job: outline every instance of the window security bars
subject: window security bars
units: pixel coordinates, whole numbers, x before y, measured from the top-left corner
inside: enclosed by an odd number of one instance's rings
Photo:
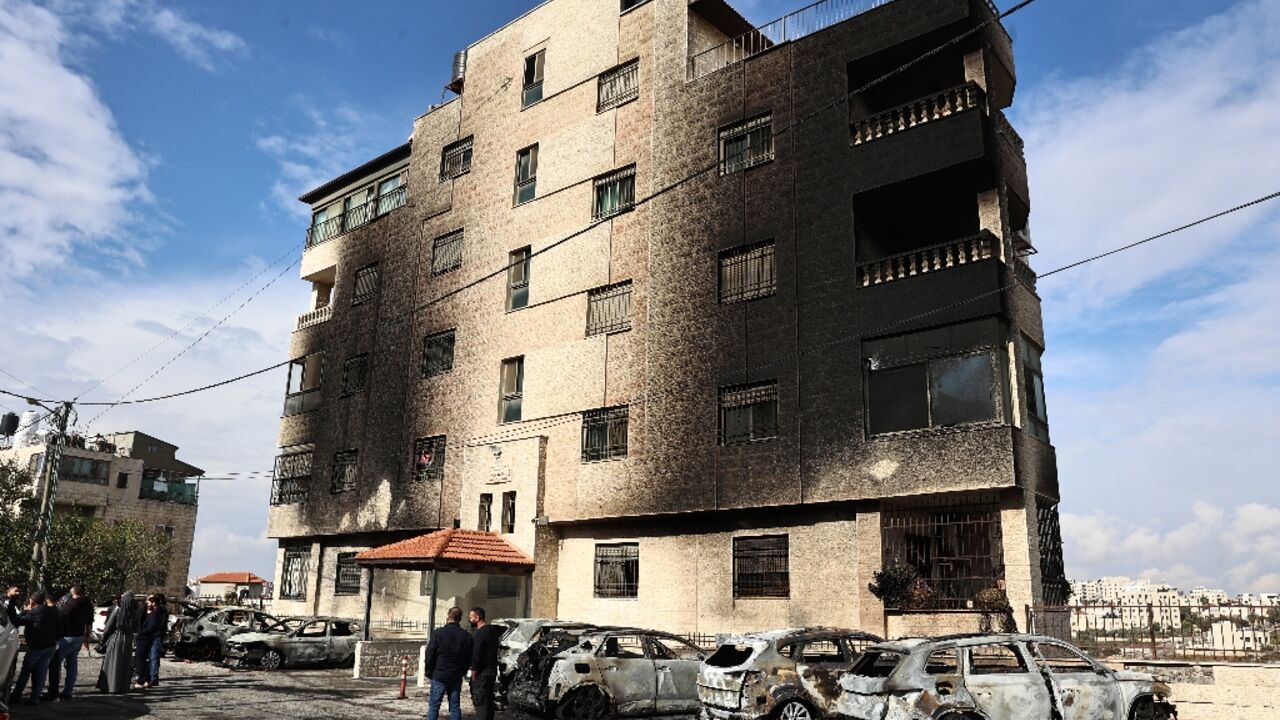
[[[598,102],[597,113],[617,107],[639,97],[638,73],[639,60],[636,59],[599,75],[598,88]]]
[[[455,330],[449,330],[429,335],[424,341],[423,376],[428,377],[450,372],[453,366],[455,339]]]
[[[439,275],[461,268],[464,236],[464,231],[461,229],[437,238],[433,242],[432,265],[431,271],[433,275]]]
[[[515,310],[528,306],[529,293],[531,249],[527,247],[510,253],[508,267],[507,310]]]
[[[725,445],[773,438],[777,436],[777,386],[775,380],[721,388],[719,401],[720,411],[720,444]]]
[[[720,256],[719,269],[719,292],[720,302],[726,304],[775,295],[776,289],[775,250],[774,241],[770,241],[744,246],[723,251]]]
[[[594,181],[593,220],[597,221],[630,210],[634,205],[635,181],[635,164],[598,177]]]
[[[517,159],[515,185],[515,204],[517,205],[533,200],[536,196],[536,181],[538,154],[538,145],[534,144],[517,152]]]
[[[628,281],[592,290],[588,293],[588,310],[586,326],[586,335],[607,334],[631,330],[632,304],[632,282]]]
[[[506,534],[511,534],[515,532],[516,501],[517,495],[516,491],[503,492],[502,500],[501,533]]]
[[[284,599],[297,600],[305,600],[308,580],[308,568],[310,556],[310,548],[305,546],[300,548],[286,548],[284,555],[281,576],[281,582],[280,597]]]
[[[366,301],[373,297],[378,292],[378,265],[375,263],[358,269],[355,275],[352,304],[356,305]]]
[[[366,389],[367,376],[368,354],[362,354],[349,358],[344,362],[342,392],[344,396],[362,393]]]
[[[583,412],[582,426],[582,463],[627,457],[628,449],[628,436],[629,408],[625,406]]]
[[[788,535],[757,537],[738,537],[733,539],[733,593],[735,598],[764,597],[789,598],[789,580]]]
[[[523,356],[503,361],[500,380],[500,422],[518,422],[522,418]]]
[[[443,479],[446,457],[446,435],[420,438],[415,441],[413,454],[414,464],[413,479],[420,482],[427,481],[439,482]]]
[[[598,544],[595,548],[594,583],[594,596],[598,598],[636,598],[638,594],[639,550],[637,543],[625,543],[621,544]]]
[[[545,51],[540,51],[525,59],[523,78],[522,101],[522,107],[526,107],[542,100],[543,96],[543,87]]]
[[[331,480],[331,493],[338,493],[353,490],[357,484],[358,450],[335,452],[332,469]]]
[[[918,508],[882,512],[882,557],[885,565],[900,562],[913,566],[919,573],[932,595],[932,606],[943,609],[965,609],[978,592],[993,587],[997,572],[1003,568],[1002,535],[998,505],[974,505],[962,509]]]
[[[312,471],[312,450],[288,453],[277,456],[273,474],[271,501],[272,505],[294,504],[306,501],[309,489],[309,483]]]
[[[353,595],[358,594],[360,590],[361,570],[355,561],[356,552],[344,552],[337,555],[335,582],[335,595]]]
[[[1070,585],[1066,578],[1065,574],[1058,504],[1041,504],[1037,500],[1037,521],[1039,553],[1042,585],[1045,605],[1054,606],[1065,605],[1070,595]]]
[[[773,159],[774,153],[770,115],[765,115],[721,129],[719,135],[719,173],[724,175],[763,163]]]
[[[482,493],[479,498],[477,530],[487,532],[491,530],[493,494],[489,493]]]
[[[467,174],[471,169],[473,138],[470,136],[444,147],[442,151],[440,178],[441,182]]]

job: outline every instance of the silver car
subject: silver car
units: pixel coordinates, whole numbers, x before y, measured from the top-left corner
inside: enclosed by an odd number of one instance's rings
[[[507,628],[499,642],[496,694],[499,705],[505,705],[512,678],[522,662],[527,662],[526,652],[532,646],[538,645],[546,648],[556,646],[558,651],[576,644],[582,633],[594,629],[595,626],[585,623],[544,619],[512,619],[495,621],[495,624],[505,624]],[[554,643],[543,643],[554,635],[558,636]]]
[[[242,666],[256,666],[269,670],[295,666],[328,664],[345,665],[354,662],[356,644],[361,638],[361,628],[358,622],[350,619],[329,617],[287,619],[270,631],[237,635],[227,642],[226,659]]]
[[[512,682],[509,698],[512,705],[523,710],[556,716],[562,720],[597,720],[611,716],[630,716],[692,714],[698,707],[696,680],[698,668],[705,656],[702,650],[673,635],[654,631],[631,629],[610,629],[584,633],[577,644],[560,652],[531,659],[518,670]]]
[[[232,607],[214,610],[194,617],[184,617],[171,628],[170,633],[175,655],[200,660],[217,660],[224,656],[228,639],[239,634],[262,631],[278,623],[278,618],[255,608],[243,607]]]
[[[1044,720],[1049,717],[1064,720],[1169,720],[1177,717],[1175,706],[1168,701],[1169,685],[1145,673],[1110,670],[1065,642],[1045,636],[1002,634],[903,640],[872,645],[840,680],[842,691],[835,710],[849,720]]]

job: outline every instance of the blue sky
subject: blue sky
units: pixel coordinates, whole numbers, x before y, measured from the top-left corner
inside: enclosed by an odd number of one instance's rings
[[[91,392],[91,400],[117,397],[148,376],[294,260],[305,228],[305,209],[293,199],[307,188],[404,141],[415,117],[440,98],[453,53],[533,6],[529,1],[328,3],[274,2],[163,3],[152,0],[0,0],[0,299],[8,320],[0,331],[0,368],[56,397],[80,393],[148,348],[159,347]],[[1041,283],[1049,347],[1045,357],[1051,430],[1060,458],[1068,571],[1074,575],[1127,574],[1246,590],[1280,590],[1280,499],[1272,460],[1280,446],[1275,360],[1280,356],[1280,257],[1275,241],[1280,209],[1267,206]],[[1039,0],[1007,21],[1017,52],[1019,94],[1010,116],[1027,142],[1038,269],[1048,269],[1280,188],[1276,117],[1280,117],[1280,50],[1266,32],[1280,25],[1280,0]],[[177,402],[111,410],[92,429],[137,428],[179,443],[183,457],[215,474],[270,469],[284,379],[273,374]],[[308,291],[290,270],[203,341],[142,387],[140,395],[174,391],[281,361]],[[265,538],[267,481],[209,481],[203,488],[193,572],[244,569],[270,575],[274,543]],[[800,0],[743,0],[736,5],[758,24],[808,3]],[[0,388],[23,388],[17,380],[0,376]]]

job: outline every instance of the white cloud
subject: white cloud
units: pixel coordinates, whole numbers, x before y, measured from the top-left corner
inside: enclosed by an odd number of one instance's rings
[[[195,535],[193,561],[191,572],[192,578],[222,571],[251,571],[269,580],[273,577],[277,542],[266,536],[265,529],[256,535],[239,532],[225,524],[201,522]],[[250,497],[260,500],[261,506],[265,508],[268,496],[267,488],[263,488],[261,492],[249,493],[244,501],[246,508],[251,501]],[[206,492],[211,483],[205,483],[202,493]],[[261,522],[265,528],[265,510]]]
[[[48,0],[48,5],[74,25],[119,38],[131,32],[144,31],[166,43],[188,61],[209,72],[216,72],[223,60],[243,57],[249,50],[247,43],[235,33],[203,24],[174,9],[161,6],[156,0]]]
[[[237,55],[246,52],[247,46],[240,37],[228,31],[210,28],[190,20],[170,9],[148,8],[145,13],[153,34],[167,42],[186,59],[208,71],[216,71],[215,57],[230,54]]]

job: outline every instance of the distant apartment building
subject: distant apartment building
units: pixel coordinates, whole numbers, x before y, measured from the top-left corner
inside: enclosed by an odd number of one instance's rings
[[[1130,629],[1151,627],[1152,623],[1165,630],[1181,628],[1183,621],[1181,607],[1185,604],[1178,590],[1166,584],[1120,576],[1084,581],[1072,581],[1071,614],[1072,627],[1076,632],[1099,627]]]
[[[63,448],[53,512],[95,518],[107,521],[130,520],[155,530],[169,539],[171,551],[168,565],[154,570],[146,579],[144,588],[130,588],[136,592],[162,592],[177,598],[184,594],[189,570],[198,506],[198,481],[204,470],[177,459],[178,446],[138,431],[104,434],[91,441],[76,440]],[[38,498],[44,491],[44,461],[46,446],[42,441],[0,450],[0,461],[11,460],[28,469],[36,480],[34,491]]]
[[[441,604],[483,604],[509,611],[700,633],[810,624],[884,627],[883,604],[867,590],[874,571],[897,561],[916,567],[940,608],[963,608],[1002,575],[1014,606],[1065,603],[1056,466],[1043,390],[1041,309],[1028,256],[1030,202],[1021,140],[1001,112],[1014,98],[1012,42],[985,0],[824,1],[782,21],[755,28],[724,0],[549,0],[471,45],[455,60],[454,98],[415,120],[411,140],[301,196],[313,211],[300,271],[311,298],[293,333],[270,508],[269,535],[278,540],[275,612],[359,615],[366,593],[357,552],[454,525],[498,533],[537,562],[530,584],[505,576],[440,575]],[[373,579],[374,618],[425,618],[431,574],[388,569]],[[864,92],[854,90],[961,35],[965,37]]]

